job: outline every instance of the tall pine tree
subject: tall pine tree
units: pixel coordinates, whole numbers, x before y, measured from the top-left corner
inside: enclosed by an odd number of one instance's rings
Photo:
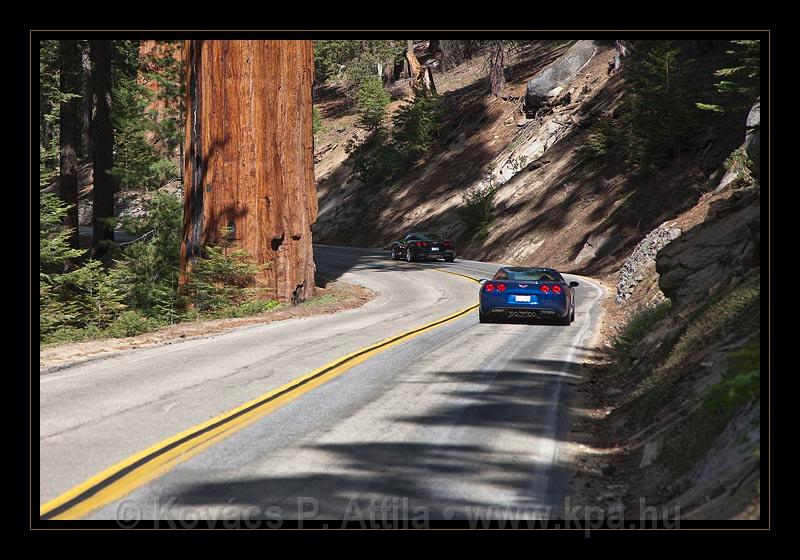
[[[96,101],[96,113],[92,122],[93,196],[93,248],[97,248],[101,242],[114,239],[112,220],[114,216],[114,178],[111,173],[113,165],[114,134],[111,121],[112,68],[113,43],[107,40],[91,40],[90,45],[92,91]]]
[[[80,57],[77,40],[60,40],[59,45],[60,71],[60,85],[61,95],[59,119],[59,164],[60,168],[59,183],[59,194],[61,199],[68,207],[65,218],[65,224],[70,230],[69,241],[70,247],[78,248],[78,213],[77,206],[78,194],[77,153],[79,138],[78,128],[79,74]]]

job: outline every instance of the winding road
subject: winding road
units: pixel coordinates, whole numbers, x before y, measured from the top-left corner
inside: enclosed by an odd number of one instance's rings
[[[500,265],[461,260],[451,263],[408,263],[391,261],[386,251],[325,246],[315,247],[316,267],[328,275],[373,289],[377,297],[358,309],[243,328],[223,334],[121,353],[40,376],[40,514],[45,518],[207,518],[234,516],[333,519],[362,514],[376,503],[403,519],[425,510],[430,519],[464,518],[475,508],[497,508],[496,517],[506,508],[537,509],[559,505],[564,492],[566,468],[562,451],[566,427],[564,417],[570,379],[587,352],[598,321],[602,291],[587,278],[565,276],[578,280],[576,321],[570,326],[477,323],[477,278],[491,277]]]

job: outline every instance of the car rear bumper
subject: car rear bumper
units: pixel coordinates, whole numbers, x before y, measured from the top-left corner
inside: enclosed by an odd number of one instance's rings
[[[508,318],[548,319],[562,319],[568,315],[565,310],[543,307],[516,307],[514,308],[502,307],[491,308],[484,312],[492,315],[501,316]]]
[[[434,252],[416,253],[417,258],[426,259],[430,259],[450,257],[454,257],[454,251],[438,251]]]

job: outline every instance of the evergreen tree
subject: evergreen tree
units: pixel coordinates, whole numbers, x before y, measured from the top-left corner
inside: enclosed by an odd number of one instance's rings
[[[719,100],[713,103],[697,102],[697,108],[718,112],[724,112],[746,108],[749,108],[760,94],[760,67],[761,61],[759,40],[736,40],[731,42],[732,48],[725,52],[733,58],[733,65],[717,70],[715,76],[722,79],[716,85]]]
[[[390,101],[390,97],[384,88],[381,79],[376,76],[368,76],[362,81],[356,99],[360,122],[364,126],[370,129],[374,129],[381,125],[385,115],[386,108]]]
[[[60,40],[59,45],[60,74],[59,145],[59,168],[60,172],[59,181],[59,195],[67,208],[66,219],[66,225],[72,233],[69,238],[70,246],[78,248],[78,213],[77,209],[78,193],[77,158],[79,140],[78,123],[78,107],[80,95],[79,73],[80,57],[77,40]]]
[[[682,53],[680,45],[672,41],[659,40],[639,42],[626,62],[624,74],[630,92],[627,110],[627,125],[631,137],[630,158],[647,169],[655,168],[679,154],[682,148],[691,144],[696,124],[696,110],[689,94],[690,87],[686,80],[688,67],[691,63]]]
[[[111,41],[103,40],[91,40],[90,45],[90,55],[92,66],[91,78],[93,95],[96,102],[96,114],[92,121],[93,167],[93,245],[95,249],[103,246],[104,242],[113,241],[114,196],[115,190],[114,179],[112,175],[113,164],[114,138],[111,116],[112,82],[112,62],[114,47]]]

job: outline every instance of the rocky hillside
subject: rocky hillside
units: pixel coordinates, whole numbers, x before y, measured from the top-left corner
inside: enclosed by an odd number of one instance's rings
[[[578,391],[583,412],[574,424],[574,438],[582,443],[572,490],[583,495],[588,505],[607,507],[622,503],[639,515],[639,497],[648,496],[649,504],[669,508],[662,512],[690,519],[760,518],[761,364],[760,354],[761,292],[760,263],[760,186],[758,182],[759,104],[748,115],[744,151],[753,163],[750,169],[730,172],[715,191],[703,195],[697,205],[646,235],[617,274],[617,302],[608,305],[608,322],[615,326],[591,363],[586,365],[587,376]]]
[[[462,257],[552,267],[598,277],[610,290],[602,334],[577,388],[572,439],[577,442],[570,492],[592,506],[624,505],[627,515],[639,516],[639,497],[647,496],[647,505],[677,509],[684,518],[758,518],[760,514],[760,243],[759,104],[729,111],[707,120],[693,133],[692,147],[648,174],[629,164],[625,154],[601,153],[601,157],[583,157],[601,123],[619,123],[626,98],[625,60],[613,47],[588,41],[532,42],[513,54],[507,69],[508,93],[498,99],[487,94],[483,58],[469,60],[449,72],[433,74],[447,109],[448,141],[389,185],[363,184],[353,173],[353,155],[344,148],[367,140],[368,132],[357,128],[354,110],[337,87],[327,87],[318,100],[326,131],[316,137],[319,219],[314,231],[316,242],[383,247],[409,230],[439,231],[456,239]],[[493,192],[494,216],[485,238],[470,236],[459,210],[471,192]],[[724,63],[725,45],[713,44],[694,59],[694,87],[701,92],[713,87],[713,72]],[[411,93],[398,82],[393,92],[395,108]]]
[[[326,131],[316,137],[316,165],[320,214],[313,233],[317,242],[383,247],[409,230],[436,230],[454,238],[463,257],[526,264],[545,264],[569,271],[600,275],[615,273],[640,240],[656,226],[690,208],[722,178],[715,174],[738,143],[744,117],[741,112],[724,115],[697,133],[695,151],[646,176],[625,163],[623,154],[610,154],[594,161],[581,157],[581,147],[585,145],[598,121],[616,118],[626,91],[624,71],[612,71],[616,55],[615,47],[587,41],[531,42],[512,54],[506,68],[507,92],[501,99],[488,95],[483,56],[478,56],[445,73],[435,73],[437,87],[446,107],[446,143],[387,187],[364,184],[353,175],[353,156],[345,150],[348,140],[358,145],[369,133],[356,127],[355,110],[337,87],[326,87],[317,98]],[[472,241],[458,212],[470,190],[494,189],[494,217],[486,239]],[[695,72],[711,84],[721,48],[698,60]],[[539,83],[544,75],[552,87],[532,110],[523,103],[531,85]],[[393,108],[411,93],[403,83],[396,83]],[[579,57],[580,65],[564,63]]]

